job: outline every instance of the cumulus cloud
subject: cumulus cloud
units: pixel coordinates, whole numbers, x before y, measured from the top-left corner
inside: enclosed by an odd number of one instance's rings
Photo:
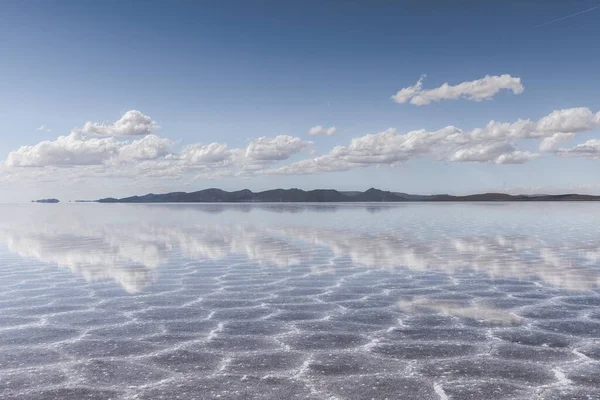
[[[590,108],[582,107],[568,109],[556,110],[542,118],[535,124],[535,130],[539,136],[545,133],[570,132],[578,132],[588,130],[596,126],[600,125],[600,112],[593,114]]]
[[[308,132],[308,134],[313,135],[326,135],[330,136],[334,134],[336,132],[336,128],[335,126],[329,127],[328,128],[321,125],[316,125],[311,128]]]
[[[6,161],[7,166],[20,167],[34,167],[57,166],[82,165],[90,165],[101,164],[118,153],[120,146],[119,142],[113,138],[99,138],[84,139],[81,134],[75,132],[65,136],[61,136],[54,141],[44,141],[32,146],[22,146],[19,149],[8,154]]]
[[[77,131],[52,141],[44,141],[32,146],[24,146],[8,154],[7,158],[0,166],[3,179],[29,178],[37,180],[52,181],[62,179],[73,181],[84,178],[123,178],[139,180],[157,178],[168,178],[175,179],[196,174],[196,178],[213,179],[235,176],[253,176],[265,166],[280,162],[301,151],[309,148],[311,144],[296,137],[282,135],[272,138],[262,137],[253,141],[245,148],[228,148],[226,143],[193,144],[187,145],[178,153],[171,150],[173,144],[171,140],[150,134],[136,140],[125,141],[112,137],[89,137]]]
[[[145,135],[153,133],[159,126],[148,116],[136,110],[129,110],[120,119],[112,123],[102,123],[86,122],[82,128],[77,128],[76,131],[91,136],[122,136]]]
[[[511,152],[515,150],[513,146],[507,143],[482,143],[461,148],[455,151],[448,160],[458,162],[487,162],[503,154]]]
[[[285,161],[302,152],[312,152],[312,142],[286,135],[258,138],[250,141],[246,147],[231,148],[225,143],[192,143],[175,152],[172,141],[151,133],[135,140],[112,136],[98,137],[95,128],[86,133],[76,130],[70,134],[29,146],[24,146],[10,153],[0,167],[3,181],[23,177],[39,180],[62,179],[72,180],[95,177],[117,177],[139,180],[157,178],[178,178],[217,179],[231,176],[242,177],[279,174],[286,175],[313,174],[348,170],[372,166],[395,167],[415,158],[428,157],[436,161],[505,164],[521,164],[542,156],[538,153],[519,149],[519,143],[524,140],[540,140],[539,146],[540,152],[550,152],[562,156],[578,156],[600,158],[600,140],[592,140],[570,149],[559,149],[560,144],[574,137],[578,132],[589,131],[600,127],[600,114],[583,107],[553,111],[539,120],[519,119],[512,123],[491,121],[482,127],[466,131],[452,125],[433,131],[423,129],[400,133],[393,128],[354,138],[345,145],[337,145],[324,154],[284,165]],[[102,125],[107,133],[124,132],[125,123]]]
[[[121,145],[118,156],[121,161],[130,162],[145,160],[153,160],[168,154],[172,143],[169,139],[162,138],[156,135],[152,134],[144,137],[144,138],[127,143]]]
[[[426,75],[424,75],[413,85],[400,90],[394,95],[390,97],[397,103],[409,103],[420,106],[443,100],[460,99],[465,99],[475,101],[480,101],[490,99],[501,90],[510,90],[515,94],[519,94],[523,92],[524,88],[519,77],[513,77],[507,73],[499,76],[493,76],[487,75],[483,78],[476,80],[463,82],[453,86],[446,83],[437,88],[431,89],[423,89],[423,81]]]
[[[581,107],[569,109],[556,110],[537,121],[526,120],[520,119],[513,123],[502,123],[495,121],[491,121],[483,128],[474,129],[470,134],[474,139],[483,140],[525,139],[550,137],[556,133],[588,131],[600,126],[600,113],[593,114],[589,108]]]
[[[287,166],[259,171],[263,174],[311,174],[336,171],[342,171],[374,165],[385,166],[396,166],[408,160],[424,156],[431,156],[436,160],[456,162],[475,162],[501,164],[520,164],[539,158],[541,154],[518,149],[514,143],[526,139],[548,139],[540,144],[540,151],[547,151],[558,143],[571,137],[577,132],[587,131],[600,127],[600,113],[595,114],[587,108],[582,107],[554,111],[537,121],[520,119],[512,123],[491,121],[483,127],[466,131],[451,125],[436,131],[417,130],[402,134],[391,128],[379,133],[369,134],[352,139],[347,146],[336,146],[328,154],[315,158],[299,161]],[[568,154],[590,152],[589,146],[574,150]],[[560,155],[566,155],[570,151],[564,150]]]
[[[130,162],[155,159],[168,153],[172,141],[153,135],[149,135],[141,139],[128,142],[122,142],[112,138],[87,138],[76,131],[66,136],[61,136],[53,141],[44,141],[32,146],[24,146],[8,154],[5,165],[12,167],[57,167],[95,165],[100,165],[110,162]]]
[[[406,134],[398,134],[395,129],[391,128],[379,133],[367,135],[352,139],[348,146],[336,146],[326,155],[311,159],[296,162],[288,166],[266,171],[267,174],[310,174],[324,172],[341,171],[373,165],[397,165],[407,160],[432,153],[433,146],[444,141],[458,140],[455,135],[459,130],[454,127],[447,127],[438,131],[430,132],[423,130],[412,131]]]
[[[422,155],[431,154],[435,146],[442,145],[452,145],[463,142],[462,131],[454,126],[448,126],[437,131],[430,132],[426,130],[419,130],[411,131],[405,134],[398,134],[395,129],[388,129],[383,132],[375,134],[369,134],[362,137],[352,139],[348,147],[337,147],[331,154],[337,157],[342,157],[348,161],[363,164],[391,164],[401,162]]]
[[[539,154],[526,151],[518,151],[515,147],[508,143],[479,143],[477,144],[461,148],[457,150],[450,156],[449,161],[460,162],[488,162],[498,164],[519,164],[524,163],[540,156]]]
[[[206,145],[198,144],[194,144],[184,147],[180,154],[180,158],[190,164],[212,164],[224,162],[232,157],[232,151],[228,149],[227,145],[223,143],[211,143]]]
[[[34,145],[24,146],[8,154],[6,160],[0,163],[1,181],[29,179],[37,181],[54,181],[59,180],[73,182],[93,178],[123,178],[136,180],[193,178],[214,179],[232,176],[253,176],[267,165],[272,165],[285,160],[298,153],[311,148],[312,142],[286,135],[254,139],[244,148],[229,148],[226,143],[193,143],[183,147],[179,152],[173,150],[174,141],[152,133],[158,126],[151,118],[138,111],[127,111],[117,122],[100,124],[90,122],[55,140],[46,140]],[[124,136],[141,135],[138,139],[125,140]]]
[[[448,126],[437,131],[417,130],[403,134],[397,133],[395,129],[391,128],[379,133],[365,135],[351,140],[347,146],[336,146],[326,155],[308,160],[304,160],[266,172],[268,174],[309,174],[325,172],[340,171],[375,165],[386,166],[397,166],[408,160],[423,156],[434,156],[439,159],[454,161],[470,161],[487,162],[494,161],[506,152],[514,152],[514,148],[507,149],[503,147],[504,151],[495,151],[493,159],[487,159],[481,156],[476,159],[463,148],[463,154],[452,157],[452,153],[463,146],[475,142],[468,134],[453,126]],[[498,159],[498,163],[508,163],[510,158],[505,157]],[[524,155],[519,154],[518,158],[522,159]],[[485,155],[491,155],[488,149]],[[494,143],[495,150],[498,144]],[[517,153],[512,157],[516,159]]]
[[[180,177],[188,173],[196,173],[196,179],[214,179],[235,176],[253,176],[266,165],[270,165],[287,159],[293,155],[310,147],[312,142],[307,142],[295,137],[281,135],[273,138],[263,137],[251,141],[246,148],[229,148],[226,143],[192,144],[186,146],[178,153],[169,153],[158,159],[137,164],[136,169],[140,175],[147,177]]]
[[[559,149],[557,152],[558,155],[563,156],[568,156],[587,157],[596,159],[600,159],[600,139],[591,139],[582,144],[580,144],[572,148],[564,149]]]
[[[246,149],[245,157],[251,161],[257,162],[259,163],[280,161],[287,159],[293,155],[311,147],[312,142],[304,141],[299,138],[286,135],[280,135],[273,138],[261,137],[250,142]]]
[[[558,146],[562,143],[573,138],[576,134],[572,132],[557,132],[551,136],[543,139],[539,146],[539,150],[543,152],[550,152],[558,149]]]

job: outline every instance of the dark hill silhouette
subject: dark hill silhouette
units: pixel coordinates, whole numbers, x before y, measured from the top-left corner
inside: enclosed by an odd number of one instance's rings
[[[57,203],[61,202],[57,199],[53,198],[47,198],[49,199],[45,199],[33,200],[30,202],[34,203]]]
[[[247,189],[230,192],[215,188],[211,188],[190,193],[182,192],[175,192],[163,194],[148,194],[141,196],[135,196],[118,199],[114,198],[105,198],[96,201],[102,203],[215,203],[226,202],[236,203],[245,202],[404,202],[408,201],[431,202],[474,202],[515,201],[600,201],[600,196],[576,194],[546,195],[511,195],[503,193],[487,193],[462,196],[445,195],[414,195],[396,192],[384,191],[373,188],[363,192],[342,192],[330,189],[323,189],[306,191],[298,189],[277,189],[258,192],[253,192]]]
[[[366,191],[353,196],[354,201],[365,202],[377,201],[394,202],[403,201],[407,201],[407,199],[396,194],[388,191],[383,191],[373,188],[371,188]]]
[[[482,194],[478,194],[462,196],[440,195],[435,195],[423,200],[426,201],[434,201],[438,202],[451,201],[465,201],[476,202],[480,201],[484,202],[491,201],[600,201],[600,196],[585,195],[579,194],[542,195],[533,196],[523,195],[512,195],[500,193],[486,193]]]

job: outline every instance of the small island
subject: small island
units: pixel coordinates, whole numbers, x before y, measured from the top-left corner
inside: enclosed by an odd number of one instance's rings
[[[51,204],[53,203],[57,203],[61,202],[57,199],[53,198],[48,198],[50,199],[45,199],[33,200],[30,202],[35,203],[49,203]]]

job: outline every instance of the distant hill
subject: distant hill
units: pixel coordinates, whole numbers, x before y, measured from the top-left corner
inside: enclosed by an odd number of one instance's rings
[[[59,201],[58,199],[50,198],[48,199],[44,199],[34,200],[30,201],[33,203],[59,203]]]
[[[512,195],[500,193],[486,193],[482,194],[478,194],[462,196],[440,195],[434,195],[425,200],[439,202],[449,201],[453,202],[460,201],[477,202],[500,201],[600,201],[600,196],[576,194],[544,195]]]
[[[211,188],[190,193],[182,192],[175,192],[163,194],[148,194],[141,196],[135,196],[123,198],[104,198],[95,201],[102,203],[216,203],[224,202],[231,203],[272,202],[407,202],[411,201],[426,202],[482,202],[505,201],[600,201],[600,196],[573,194],[551,195],[512,195],[501,193],[487,193],[462,196],[442,195],[415,195],[398,192],[383,191],[373,188],[363,192],[356,191],[350,192],[342,192],[330,189],[323,189],[306,191],[298,189],[277,189],[259,192],[253,192],[248,189],[230,192],[215,188]]]
[[[428,195],[417,195],[399,192],[394,192],[394,194],[403,198],[408,201],[421,201],[429,199],[433,197],[434,196]]]

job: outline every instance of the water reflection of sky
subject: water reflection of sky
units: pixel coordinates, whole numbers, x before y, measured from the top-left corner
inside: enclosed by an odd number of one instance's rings
[[[591,289],[600,285],[600,223],[600,204],[561,203],[557,204],[489,204],[309,205],[286,204],[232,205],[114,205],[82,204],[1,206],[0,239],[8,252],[29,260],[58,265],[90,281],[113,280],[129,292],[137,292],[150,285],[161,273],[161,266],[175,262],[201,260],[208,262],[226,260],[231,257],[241,258],[258,265],[282,268],[307,268],[309,273],[334,273],[342,265],[376,269],[393,273],[399,269],[421,272],[433,271],[451,276],[471,272],[494,278],[514,278],[535,281],[542,285],[573,290]]]

